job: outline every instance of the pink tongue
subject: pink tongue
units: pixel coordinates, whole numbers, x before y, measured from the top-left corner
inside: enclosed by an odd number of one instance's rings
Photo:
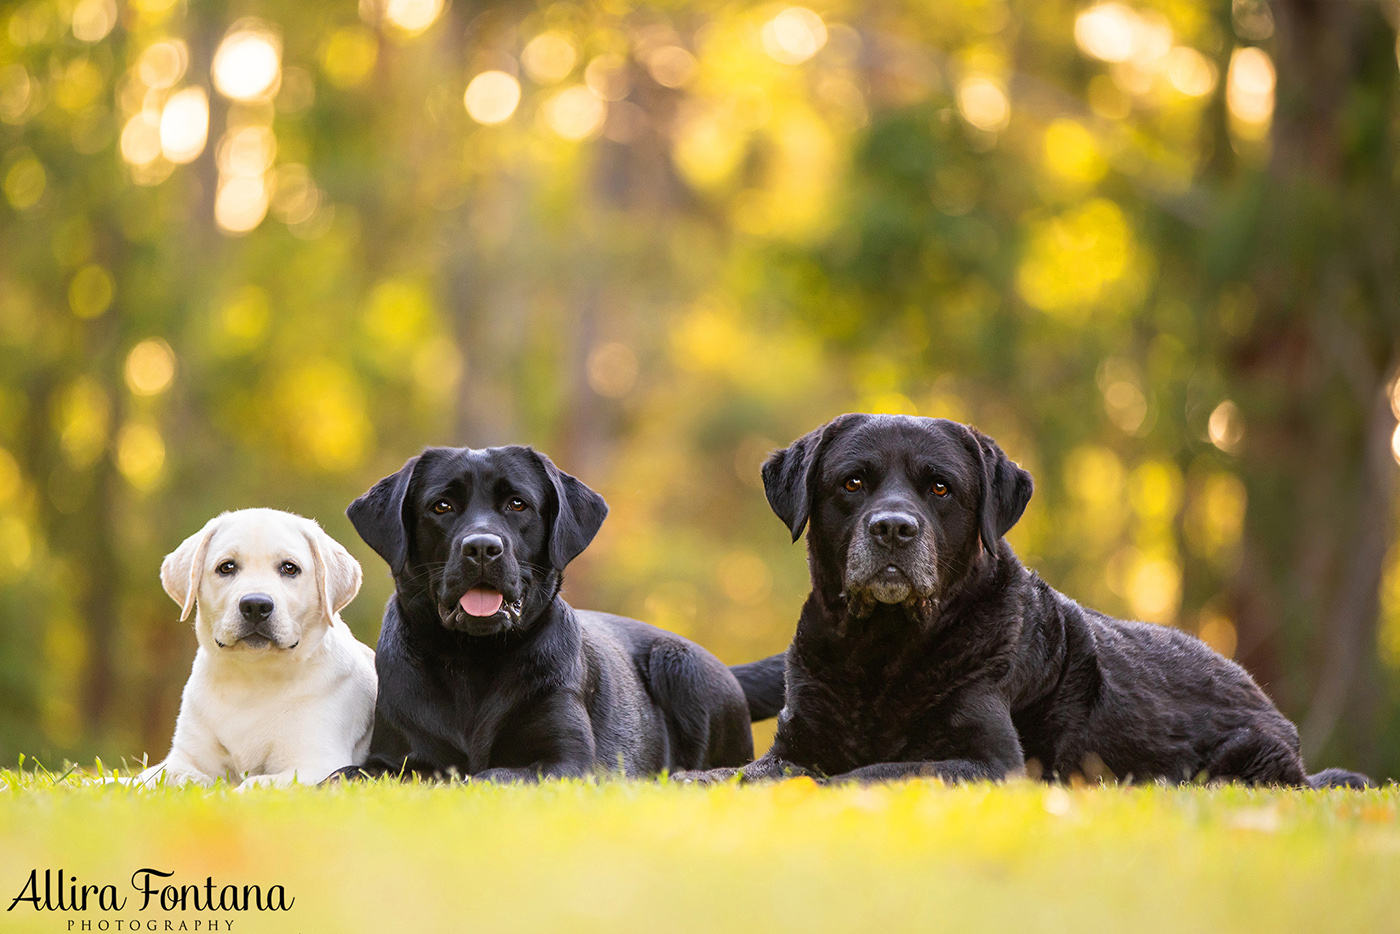
[[[483,588],[473,588],[463,595],[460,601],[460,606],[467,614],[477,617],[486,617],[494,615],[501,608],[503,601],[503,595],[496,590]]]

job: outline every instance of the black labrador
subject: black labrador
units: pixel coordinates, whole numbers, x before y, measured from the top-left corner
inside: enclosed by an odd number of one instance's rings
[[[929,775],[949,780],[999,779],[1027,772],[1062,781],[1077,773],[1099,778],[1186,781],[1199,777],[1286,786],[1366,785],[1366,777],[1337,769],[1306,775],[1295,729],[1242,668],[1179,629],[1115,619],[1077,605],[1023,566],[1003,537],[1022,515],[1032,493],[1032,479],[989,438],[960,423],[923,417],[844,415],[770,456],[762,473],[769,503],[797,540],[806,525],[812,586],[787,657],[786,701],[771,751],[739,773],[746,780],[801,774],[870,781]],[[715,781],[735,774],[732,768],[688,777]]]
[[[585,775],[603,769],[644,776],[671,770],[743,765],[753,758],[750,720],[773,715],[782,704],[782,656],[730,670],[697,644],[633,619],[573,609],[560,597],[563,570],[591,542],[608,512],[604,498],[527,446],[480,449],[429,448],[360,497],[346,511],[358,533],[389,565],[397,587],[386,608],[376,654],[379,684],[370,754],[364,766],[342,769],[336,776],[403,774],[505,781]]]

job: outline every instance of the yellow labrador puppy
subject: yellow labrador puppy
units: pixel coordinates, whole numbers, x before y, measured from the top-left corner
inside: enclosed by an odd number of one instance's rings
[[[159,781],[210,784],[221,777],[241,788],[264,784],[316,783],[340,767],[364,763],[370,738],[377,685],[373,650],[356,640],[338,613],[357,594],[363,576],[358,562],[312,520],[272,509],[247,509],[219,515],[182,543],[161,565],[161,581],[166,591],[181,608],[183,621],[194,610],[198,650],[184,691],[170,752],[164,761],[143,771],[136,781],[142,784]]]

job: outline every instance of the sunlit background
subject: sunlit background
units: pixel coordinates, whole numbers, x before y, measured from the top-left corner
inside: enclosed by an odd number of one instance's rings
[[[1400,551],[1395,550],[1400,279],[1400,108],[1395,3],[965,0],[815,5],[597,0],[548,4],[354,0],[28,0],[0,12],[0,761],[163,755],[195,642],[156,579],[160,558],[218,510],[264,504],[316,517],[366,564],[366,587],[344,616],[372,644],[391,582],[342,516],[346,503],[425,444],[533,443],[608,497],[612,516],[568,578],[573,603],[637,616],[695,638],[732,663],[782,649],[806,589],[805,557],[765,505],[757,467],[767,452],[844,410],[921,413],[975,422],[1036,476],[1036,497],[1010,540],[1046,580],[1088,605],[1190,631],[1247,666],[1300,725],[1312,760],[1400,776]]]

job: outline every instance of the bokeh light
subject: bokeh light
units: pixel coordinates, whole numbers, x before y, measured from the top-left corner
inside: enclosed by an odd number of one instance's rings
[[[522,50],[521,62],[530,78],[540,84],[556,83],[567,77],[572,71],[577,60],[577,49],[567,37],[557,32],[544,32],[532,39]]]
[[[626,98],[629,92],[630,84],[627,73],[627,62],[621,55],[607,53],[594,58],[584,70],[585,84],[601,99],[612,103]]]
[[[4,175],[3,186],[6,198],[16,210],[26,210],[38,204],[47,188],[47,172],[41,163],[30,154],[21,154],[9,167]]]
[[[175,375],[175,355],[168,343],[158,338],[150,338],[137,343],[127,355],[124,370],[125,381],[131,392],[139,396],[153,396],[161,393],[170,387]]]
[[[378,42],[372,32],[359,26],[350,26],[333,31],[324,43],[321,54],[321,64],[327,78],[337,87],[350,88],[360,85],[368,76],[378,60]]]
[[[1244,136],[1258,136],[1266,132],[1273,114],[1276,77],[1273,63],[1267,53],[1256,47],[1237,48],[1232,54],[1227,78],[1226,99],[1234,128]]]
[[[115,285],[109,272],[102,265],[90,264],[79,269],[70,281],[68,292],[70,307],[75,316],[81,319],[93,319],[103,314],[110,307],[115,295]]]
[[[799,64],[813,57],[827,42],[828,34],[825,24],[819,15],[805,7],[790,7],[780,12],[764,25],[760,34],[764,50],[774,59],[785,64]]]
[[[415,35],[426,30],[437,20],[443,9],[444,0],[383,0],[383,16],[387,22],[407,34]]]
[[[141,55],[136,66],[137,75],[143,84],[150,88],[161,89],[172,87],[182,78],[188,66],[189,53],[187,45],[182,40],[168,39],[151,44]]]
[[[140,167],[148,165],[162,155],[161,122],[158,116],[143,110],[128,120],[121,133],[119,145],[122,157],[130,165]]]
[[[549,126],[561,137],[568,140],[581,140],[592,135],[601,127],[606,116],[607,105],[594,94],[586,85],[577,85],[560,92],[546,103],[544,113]]]
[[[22,122],[33,96],[34,85],[25,66],[16,63],[12,63],[0,69],[0,121],[13,124]]]
[[[1210,414],[1207,427],[1209,440],[1219,449],[1227,453],[1234,453],[1243,439],[1245,428],[1242,414],[1237,404],[1227,399],[1218,404]]]
[[[1197,636],[1215,651],[1228,658],[1232,658],[1237,648],[1238,636],[1235,624],[1226,616],[1210,609],[1202,612],[1198,625]]]
[[[1092,133],[1077,121],[1067,118],[1059,118],[1051,123],[1045,132],[1044,145],[1046,167],[1057,178],[1078,185],[1088,185],[1098,180],[1106,173],[1108,166]]]
[[[218,147],[217,162],[219,169],[224,175],[248,178],[261,176],[272,167],[276,152],[276,138],[269,126],[251,125],[227,134]]]
[[[1145,621],[1163,624],[1170,623],[1175,617],[1180,604],[1181,569],[1168,558],[1138,555],[1132,563],[1127,582],[1129,602],[1136,617]]]
[[[464,98],[465,107],[470,117],[477,122],[486,125],[494,125],[504,123],[513,115],[521,99],[521,86],[514,76],[498,70],[489,70],[476,75],[467,86]]]
[[[698,68],[698,62],[688,50],[676,45],[665,45],[651,51],[644,60],[648,71],[657,83],[667,88],[681,88],[690,83]]]
[[[1086,9],[1077,16],[1074,27],[1075,40],[1085,54],[1106,62],[1124,62],[1132,56],[1135,48],[1138,17],[1134,11],[1120,3],[1111,2],[1097,5]]]
[[[165,158],[173,163],[182,164],[194,161],[204,149],[208,136],[209,108],[207,95],[202,88],[194,87],[184,89],[171,96],[163,109],[159,125],[160,149]]]
[[[590,354],[587,363],[587,375],[590,388],[604,397],[617,399],[626,396],[635,386],[639,370],[639,362],[634,351],[623,343],[609,342],[596,347]]]
[[[442,13],[442,0],[382,0],[385,21],[409,35],[418,35],[433,24]]]
[[[23,486],[23,473],[14,456],[6,448],[0,447],[0,506],[6,506],[18,496]]]
[[[960,82],[957,92],[958,111],[968,123],[977,128],[989,132],[999,132],[1008,126],[1011,113],[1010,101],[1002,85],[994,79],[983,75],[970,75]]]
[[[736,550],[724,556],[716,566],[716,578],[722,590],[728,598],[741,605],[750,607],[762,604],[770,595],[772,587],[772,574],[767,564],[759,554],[748,550]]]
[[[212,68],[214,85],[220,93],[231,100],[247,102],[269,98],[277,91],[281,70],[281,43],[275,32],[246,19],[228,33],[220,44],[214,56]]]
[[[1210,94],[1215,88],[1217,80],[1216,65],[1195,49],[1183,46],[1172,48],[1167,58],[1166,71],[1169,80],[1173,87],[1181,93],[1190,97],[1203,97]]]
[[[265,180],[262,176],[248,177],[233,176],[221,181],[216,195],[214,209],[215,219],[218,225],[224,232],[237,235],[249,232],[258,226],[266,215],[270,203],[269,194]]]
[[[74,37],[84,42],[95,43],[105,38],[117,22],[117,10],[115,0],[81,0],[72,8],[71,25]]]
[[[291,164],[278,167],[273,179],[271,209],[278,219],[291,226],[304,224],[315,216],[322,203],[322,194],[305,165]]]
[[[148,490],[154,487],[161,478],[166,455],[165,445],[157,428],[147,423],[133,423],[123,426],[117,437],[116,460],[118,468],[127,481],[139,490]]]

